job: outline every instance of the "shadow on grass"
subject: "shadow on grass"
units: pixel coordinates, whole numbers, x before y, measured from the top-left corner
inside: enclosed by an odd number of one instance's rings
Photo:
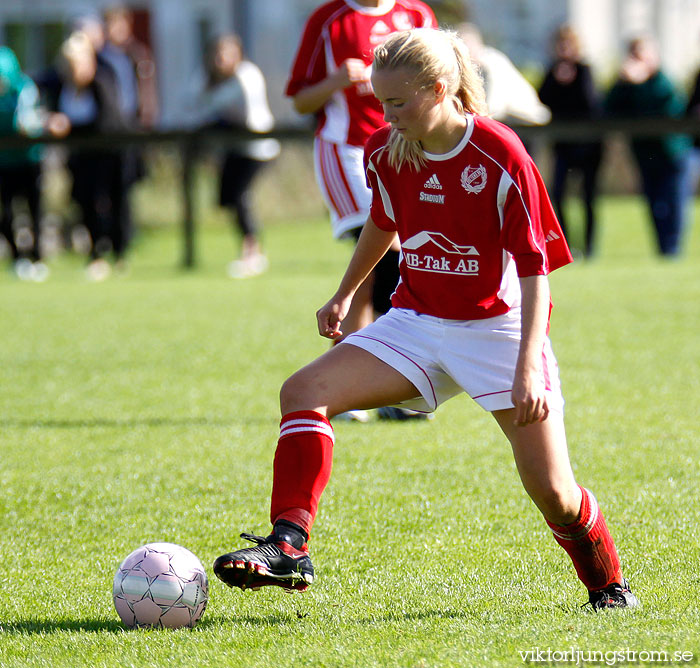
[[[49,419],[24,420],[20,419],[8,419],[0,420],[0,428],[29,429],[66,429],[99,428],[166,427],[196,427],[200,426],[223,427],[232,427],[238,424],[266,424],[272,422],[276,423],[278,418],[235,418],[226,419],[207,417],[157,417],[143,418],[136,417],[123,419],[103,418]]]
[[[43,635],[63,631],[97,633],[105,632],[116,633],[123,633],[126,629],[120,622],[114,621],[93,619],[87,620],[60,620],[38,619],[27,619],[10,622],[0,622],[0,635],[25,635],[36,634]]]
[[[447,620],[454,619],[474,619],[475,615],[467,609],[463,610],[426,610],[407,613],[391,613],[369,617],[361,618],[357,620],[358,624],[365,625],[369,625],[381,623],[410,622],[417,622],[435,619],[443,619]]]
[[[30,618],[11,622],[0,622],[0,638],[4,635],[43,635],[64,632],[101,633],[121,634],[122,633],[157,632],[161,630],[128,630],[120,621],[95,619],[61,620],[37,619]],[[225,615],[205,616],[195,628],[201,631],[214,627],[229,626],[233,625],[240,628],[251,627],[283,627],[293,625],[314,616],[298,613],[296,614],[239,615],[229,616]],[[474,617],[466,611],[444,610],[430,610],[412,613],[393,613],[358,619],[356,623],[366,626],[378,624],[417,622],[433,619],[469,619]],[[171,632],[170,628],[161,631]]]
[[[101,633],[146,633],[162,631],[171,632],[171,629],[148,629],[132,630],[127,628],[120,622],[116,620],[82,619],[74,620],[56,620],[31,618],[9,622],[0,622],[0,638],[4,635],[44,635],[63,632]],[[277,627],[286,626],[295,622],[299,619],[291,615],[270,614],[268,615],[243,615],[230,617],[223,615],[205,617],[196,625],[196,629],[203,630],[213,627],[218,627],[232,624],[238,627],[252,626],[257,627]]]
[[[204,629],[215,626],[229,626],[233,625],[237,627],[279,627],[291,625],[305,618],[305,615],[300,615],[274,613],[265,615],[237,614],[230,616],[220,614],[208,617],[205,616],[197,626]]]

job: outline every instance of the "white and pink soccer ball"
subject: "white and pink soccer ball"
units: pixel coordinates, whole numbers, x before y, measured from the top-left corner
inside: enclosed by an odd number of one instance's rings
[[[113,599],[116,610],[124,624],[130,628],[171,628],[194,627],[204,612],[208,598],[208,579],[200,561],[192,552],[180,546],[169,543],[150,543],[138,548],[126,557],[118,569],[113,581]]]

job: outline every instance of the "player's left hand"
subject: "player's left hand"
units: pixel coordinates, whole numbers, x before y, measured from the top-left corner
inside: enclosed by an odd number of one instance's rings
[[[519,426],[525,426],[538,422],[542,422],[547,419],[549,412],[543,379],[540,373],[531,372],[516,372],[512,393],[512,399],[515,409],[514,425]]]

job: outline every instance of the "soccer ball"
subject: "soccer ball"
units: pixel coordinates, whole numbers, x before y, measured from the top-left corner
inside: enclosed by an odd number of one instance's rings
[[[116,610],[124,624],[130,628],[169,628],[194,627],[204,612],[208,598],[208,579],[200,561],[192,552],[180,546],[169,543],[150,543],[138,548],[126,557],[119,567],[113,581],[113,599]]]

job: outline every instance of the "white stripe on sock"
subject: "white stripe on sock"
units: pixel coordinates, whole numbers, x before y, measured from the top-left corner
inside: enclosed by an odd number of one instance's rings
[[[583,493],[587,495],[589,506],[589,517],[587,522],[574,534],[565,534],[552,529],[552,533],[557,537],[563,540],[577,540],[583,537],[589,533],[597,521],[599,514],[599,507],[595,498],[589,490],[583,488]]]
[[[295,419],[284,422],[280,430],[280,438],[287,435],[297,433],[312,432],[321,433],[329,437],[334,444],[334,431],[332,427],[325,422],[308,419]]]

